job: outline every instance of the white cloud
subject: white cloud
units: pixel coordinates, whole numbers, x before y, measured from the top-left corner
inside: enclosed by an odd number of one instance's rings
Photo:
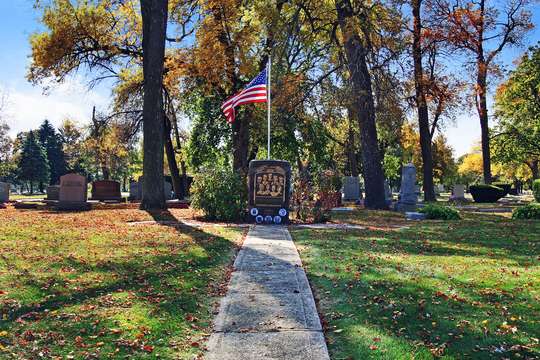
[[[19,132],[38,128],[44,119],[48,119],[55,126],[61,125],[62,120],[68,117],[82,124],[90,121],[93,106],[103,109],[108,105],[109,101],[104,89],[98,89],[88,90],[83,80],[79,77],[73,77],[68,79],[63,83],[50,86],[50,90],[44,95],[42,87],[33,87],[28,84],[18,84],[18,86],[0,86],[7,93],[8,99],[4,117],[11,129],[10,133],[14,135]]]

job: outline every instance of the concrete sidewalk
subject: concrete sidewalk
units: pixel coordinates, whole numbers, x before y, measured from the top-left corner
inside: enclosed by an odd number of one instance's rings
[[[217,360],[285,359],[290,360],[308,359],[312,360],[329,359],[327,348],[311,291],[296,248],[286,227],[257,225],[250,228],[246,239],[236,259],[227,296],[222,299],[219,312],[214,323],[214,331],[209,340],[206,359]]]

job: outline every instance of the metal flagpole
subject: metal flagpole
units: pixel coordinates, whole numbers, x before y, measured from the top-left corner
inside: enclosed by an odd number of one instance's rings
[[[271,55],[268,56],[267,71],[267,159],[270,160],[270,155],[271,133]]]

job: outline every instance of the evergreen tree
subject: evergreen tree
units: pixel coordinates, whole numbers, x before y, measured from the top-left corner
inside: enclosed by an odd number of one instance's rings
[[[33,131],[29,131],[25,139],[18,164],[20,180],[29,182],[30,188],[30,193],[33,193],[33,186],[35,182],[41,182],[45,183],[49,181],[50,175],[50,168],[45,150],[44,149],[36,138]]]
[[[65,155],[63,151],[61,138],[49,121],[46,118],[38,130],[39,140],[46,153],[50,168],[50,183],[51,185],[59,183],[59,178],[66,173],[66,164]]]

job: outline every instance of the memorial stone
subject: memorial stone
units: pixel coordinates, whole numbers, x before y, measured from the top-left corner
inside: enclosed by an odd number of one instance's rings
[[[120,188],[120,183],[116,181],[108,180],[100,180],[92,182],[92,195],[91,200],[106,201],[121,201],[122,199]]]
[[[392,204],[393,198],[392,194],[392,190],[387,180],[384,180],[384,185],[385,199],[388,206],[389,206]]]
[[[10,193],[10,183],[0,182],[0,203],[4,203],[9,201]]]
[[[76,174],[68,174],[60,177],[60,187],[58,208],[61,210],[88,210],[90,207],[87,201],[87,182],[84,176]]]
[[[59,199],[60,185],[50,185],[52,186],[48,186],[46,190],[47,194],[46,200],[51,201],[58,201]]]
[[[465,185],[461,184],[455,184],[452,191],[452,196],[451,194],[450,200],[461,200],[465,199]]]
[[[141,176],[138,181],[130,183],[130,189],[129,193],[130,193],[128,200],[133,201],[142,201],[142,195],[143,185],[142,187],[143,180]],[[165,200],[170,200],[174,199],[174,194],[172,184],[167,181],[164,181],[164,194]]]
[[[361,199],[360,182],[358,177],[350,176],[346,176],[342,178],[343,186],[343,200],[348,201],[356,201]]]
[[[250,160],[248,175],[249,177],[248,189],[249,187],[249,213],[252,220],[257,223],[275,223],[273,224],[287,223],[289,219],[290,188],[291,174],[291,166],[287,161],[275,160]]]
[[[402,167],[402,177],[401,182],[400,195],[399,200],[396,206],[396,210],[404,212],[408,211],[413,212],[416,210],[418,198],[416,184],[416,170],[413,164],[410,163]]]

